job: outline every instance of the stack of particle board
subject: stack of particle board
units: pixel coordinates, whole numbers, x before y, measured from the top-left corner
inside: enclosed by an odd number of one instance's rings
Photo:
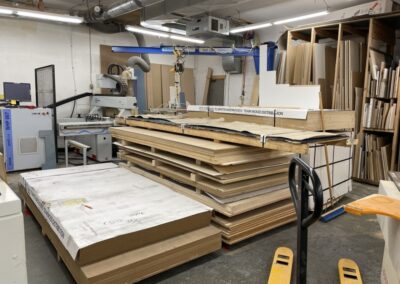
[[[214,209],[216,213],[213,219],[215,225],[222,230],[223,240],[230,245],[260,233],[293,221],[295,216],[287,183],[287,175],[291,154],[254,147],[236,145],[176,134],[133,127],[118,127],[110,129],[113,137],[118,140],[115,144],[119,147],[121,159],[127,161],[132,170],[156,180],[161,183],[166,184],[175,190],[207,205]]]
[[[113,164],[112,163],[26,173],[21,175],[22,194],[26,203],[42,227],[43,233],[47,235],[75,279],[79,283],[130,283],[135,282],[219,249],[221,245],[221,234],[219,230],[210,225],[211,219],[211,208],[175,192],[165,186]]]

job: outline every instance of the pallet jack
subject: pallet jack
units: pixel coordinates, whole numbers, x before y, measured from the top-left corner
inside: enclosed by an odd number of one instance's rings
[[[297,244],[296,267],[296,284],[306,284],[307,274],[308,231],[309,227],[320,218],[323,211],[323,193],[320,180],[313,168],[312,168],[299,158],[296,157],[292,159],[289,169],[289,186],[292,198],[297,215]],[[279,247],[275,253],[269,277],[268,284],[290,284],[291,280],[293,263],[293,253],[291,249],[286,247]],[[347,259],[340,259],[338,265],[340,284],[362,284],[361,274],[358,266],[353,260]],[[310,214],[309,207],[309,193],[312,197],[314,202],[314,211]]]

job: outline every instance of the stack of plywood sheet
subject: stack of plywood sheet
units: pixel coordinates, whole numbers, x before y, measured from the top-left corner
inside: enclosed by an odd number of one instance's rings
[[[24,200],[41,226],[43,234],[47,235],[74,278],[79,283],[130,283],[135,282],[219,249],[221,245],[221,232],[211,225],[211,208],[175,192],[163,185],[114,164],[103,164],[26,173],[22,174],[21,187]]]
[[[224,243],[233,244],[260,233],[293,221],[295,216],[287,183],[287,175],[291,154],[284,152],[253,147],[236,145],[177,134],[132,127],[111,128],[112,136],[119,141],[115,143],[119,148],[121,159],[127,161],[129,167],[138,167],[143,170],[133,169],[141,174],[146,175],[162,183],[166,183],[175,190],[213,208],[216,212],[213,218],[214,224],[222,230]]]

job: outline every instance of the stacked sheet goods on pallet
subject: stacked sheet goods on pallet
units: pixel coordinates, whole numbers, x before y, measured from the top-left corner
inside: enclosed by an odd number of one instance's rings
[[[296,219],[288,187],[288,167],[292,154],[285,152],[241,145],[237,145],[178,134],[133,127],[116,127],[109,129],[116,140],[115,144],[119,147],[119,154],[121,159],[127,162],[127,166],[133,171],[149,177],[161,183],[214,209],[215,213],[212,219],[215,225],[222,230],[223,241],[228,244],[233,244],[250,237],[288,223]]]
[[[101,164],[62,169],[39,171],[21,174],[22,178],[20,183],[24,200],[41,226],[43,234],[48,236],[58,255],[66,265],[77,283],[133,283],[217,250],[221,247],[221,231],[211,225],[211,208],[175,192],[164,185],[111,163]]]

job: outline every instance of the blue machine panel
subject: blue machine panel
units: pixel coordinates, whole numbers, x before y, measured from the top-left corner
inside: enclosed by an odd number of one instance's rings
[[[3,125],[4,147],[5,155],[6,171],[10,171],[14,170],[14,160],[13,145],[12,124],[12,114],[10,109],[5,109],[2,111],[3,115],[2,119]]]

